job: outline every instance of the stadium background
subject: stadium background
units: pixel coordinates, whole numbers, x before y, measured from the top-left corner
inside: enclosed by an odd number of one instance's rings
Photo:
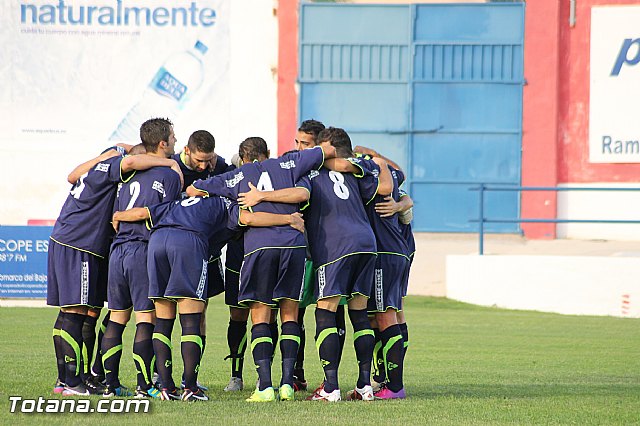
[[[634,0],[605,0],[505,2],[389,2],[385,4],[337,4],[320,2],[237,0],[158,2],[142,1],[66,1],[67,7],[179,7],[217,10],[213,27],[151,24],[127,27],[98,23],[73,26],[60,20],[58,2],[11,0],[2,4],[0,39],[6,47],[0,53],[0,77],[9,83],[0,92],[0,149],[5,159],[0,181],[3,201],[0,213],[4,241],[31,241],[32,252],[12,252],[5,242],[2,251],[36,258],[37,239],[30,229],[12,227],[54,220],[67,193],[65,177],[69,170],[110,143],[108,138],[129,109],[140,99],[149,80],[173,53],[188,49],[196,39],[210,37],[210,49],[203,62],[204,78],[202,86],[174,118],[179,147],[193,130],[204,127],[216,136],[219,153],[229,159],[239,141],[248,136],[262,135],[275,153],[291,149],[297,122],[310,116],[351,131],[355,143],[371,145],[396,159],[407,168],[409,190],[416,203],[415,230],[435,232],[473,232],[477,226],[467,220],[477,217],[477,203],[467,187],[480,183],[499,183],[514,186],[575,186],[633,187],[638,179],[640,152],[606,156],[598,154],[598,138],[589,126],[610,120],[614,139],[638,140],[640,123],[628,122],[640,90],[640,68],[633,66],[636,44],[627,53],[627,62],[615,78],[606,74],[620,54],[624,39],[638,39],[637,28],[627,25],[640,15]],[[640,201],[637,193],[535,192],[498,199],[488,211],[518,217],[631,219]],[[639,225],[525,224],[496,227],[493,232],[522,233],[529,239],[559,238],[638,240]],[[352,67],[348,78],[336,75],[333,53],[307,56],[314,43],[336,46],[388,48],[389,61],[401,66],[359,79],[354,77],[355,63],[338,57]],[[491,49],[491,64],[479,63],[488,74],[456,74],[470,51],[485,43],[483,49]],[[442,58],[442,74],[418,74],[415,58],[422,51]],[[467,108],[459,127],[451,128],[452,117],[433,112]],[[0,264],[5,274],[25,266],[5,259]],[[306,74],[305,62],[320,71],[320,76]],[[605,64],[605,75],[596,74],[594,64]],[[370,64],[385,64],[382,53]],[[423,30],[433,28],[433,19],[440,23],[436,31]]]

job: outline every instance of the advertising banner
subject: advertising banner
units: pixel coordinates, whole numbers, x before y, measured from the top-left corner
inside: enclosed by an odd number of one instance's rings
[[[640,98],[640,35],[640,6],[603,6],[592,8],[591,25],[589,138],[590,158],[591,163],[640,163],[640,124],[637,103]]]
[[[0,226],[0,298],[46,298],[47,284],[47,254],[50,234],[53,228],[48,226]]]

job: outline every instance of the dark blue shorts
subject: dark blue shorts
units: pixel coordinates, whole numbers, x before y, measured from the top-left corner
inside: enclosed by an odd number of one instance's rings
[[[376,259],[373,294],[369,300],[367,308],[369,312],[384,312],[389,309],[401,310],[403,293],[409,270],[409,261],[405,256],[379,253]]]
[[[208,261],[208,270],[207,275],[208,279],[207,288],[207,293],[206,297],[209,298],[216,296],[224,292],[224,271],[221,259],[221,256],[217,256],[217,257]]]
[[[149,295],[150,299],[161,298],[176,299],[187,298],[196,299],[204,301],[207,293],[208,244],[200,238],[197,234],[187,231],[168,228],[160,228],[152,233],[149,241],[148,248],[147,266],[149,278]]]
[[[247,306],[241,306],[238,302],[240,269],[242,264],[244,255],[243,244],[243,239],[232,240],[227,244],[224,279],[225,279],[225,304],[232,307],[245,308]]]
[[[314,296],[316,300],[335,296],[343,296],[350,298],[357,294],[360,294],[368,298],[372,297],[373,282],[375,270],[376,258],[376,254],[354,254],[342,258],[329,264],[322,266],[316,270],[314,292]]]
[[[92,254],[66,246],[50,240],[48,251],[47,298],[47,305],[64,307],[75,306],[103,307],[107,294],[107,283],[108,261]]]
[[[241,269],[240,278],[239,303],[244,306],[251,302],[259,302],[275,307],[280,299],[300,300],[303,288],[304,268],[307,251],[303,248],[278,248],[258,250],[245,257]]]
[[[402,297],[404,297],[407,295],[409,283],[409,277],[412,264],[414,259],[414,255],[412,253],[409,257],[409,262],[408,269],[404,283],[403,288]]]
[[[133,241],[118,245],[112,248],[109,259],[108,298],[108,305],[110,310],[122,311],[132,308],[137,312],[146,312],[154,310],[154,304],[149,298],[149,281],[147,269],[147,242]]]

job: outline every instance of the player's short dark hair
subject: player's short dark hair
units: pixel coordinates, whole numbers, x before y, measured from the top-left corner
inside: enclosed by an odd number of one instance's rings
[[[325,125],[321,122],[313,119],[309,119],[302,122],[298,130],[309,135],[313,136],[314,142],[317,143],[317,139],[320,132],[325,129]]]
[[[340,128],[329,127],[321,131],[317,139],[317,144],[327,141],[336,148],[337,157],[347,158],[353,156],[352,144],[349,136],[344,129]]]
[[[171,134],[173,123],[167,118],[152,118],[143,123],[140,128],[140,138],[147,152],[156,152],[159,144],[162,141],[168,142]]]
[[[191,151],[198,151],[204,153],[212,153],[215,149],[215,140],[213,136],[208,131],[204,130],[198,130],[193,132],[189,138],[187,145]]]
[[[246,158],[251,161],[258,160],[261,156],[268,157],[268,148],[266,142],[263,138],[259,137],[249,137],[240,144],[238,153],[241,159]]]
[[[128,153],[130,155],[136,155],[143,154],[147,151],[146,150],[143,144],[141,142],[140,144],[134,145],[130,150]]]

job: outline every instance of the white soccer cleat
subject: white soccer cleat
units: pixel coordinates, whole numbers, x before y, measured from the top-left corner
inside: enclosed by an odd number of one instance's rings
[[[339,389],[335,389],[335,390],[331,392],[327,392],[324,390],[324,386],[321,386],[311,395],[305,399],[312,401],[317,401],[336,402],[341,400],[341,395]]]
[[[373,389],[371,385],[366,385],[362,388],[354,387],[356,388],[348,393],[346,399],[354,401],[358,400],[367,401],[374,401],[374,393]]]

